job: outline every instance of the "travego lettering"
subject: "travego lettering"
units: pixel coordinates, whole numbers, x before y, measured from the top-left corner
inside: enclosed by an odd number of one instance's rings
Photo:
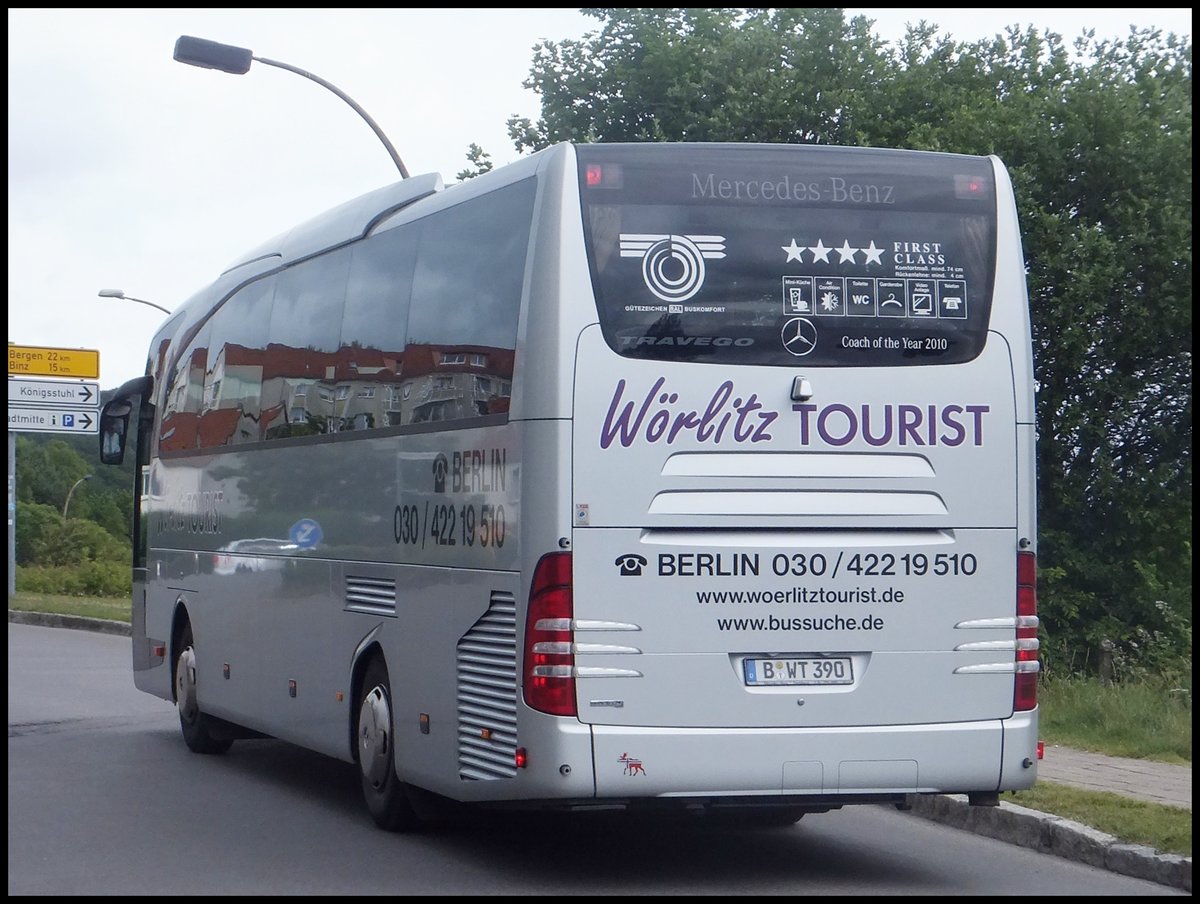
[[[754,339],[747,337],[699,336],[629,336],[621,338],[621,345],[626,348],[645,345],[685,347],[689,346],[716,347],[746,347],[754,344]]]

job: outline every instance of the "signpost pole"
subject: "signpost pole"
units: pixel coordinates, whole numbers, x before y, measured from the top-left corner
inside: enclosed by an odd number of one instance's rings
[[[16,573],[15,552],[16,510],[16,472],[15,468],[16,454],[16,435],[11,429],[8,433],[8,583],[8,596],[10,600],[15,597],[15,577]]]

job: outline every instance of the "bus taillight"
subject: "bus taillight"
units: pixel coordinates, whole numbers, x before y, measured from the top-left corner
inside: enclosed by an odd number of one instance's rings
[[[1028,711],[1037,707],[1037,685],[1040,672],[1036,588],[1036,555],[1032,552],[1017,552],[1017,582],[1016,681],[1014,695],[1014,711]]]
[[[527,705],[536,710],[554,715],[577,716],[572,626],[573,608],[570,553],[548,553],[541,558],[534,571],[525,629],[524,660],[524,698]]]
[[[586,187],[590,189],[602,188],[609,189],[619,189],[623,187],[623,170],[620,165],[611,163],[603,165],[593,163],[587,165],[584,170]]]

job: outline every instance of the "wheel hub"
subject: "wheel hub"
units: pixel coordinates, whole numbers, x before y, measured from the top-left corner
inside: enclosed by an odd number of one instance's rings
[[[188,646],[180,655],[176,665],[175,683],[176,701],[180,717],[188,723],[193,722],[198,713],[195,672],[195,656],[193,648]]]
[[[381,687],[376,686],[365,696],[359,718],[359,763],[363,776],[375,788],[381,787],[386,781],[390,768],[390,713],[386,695]]]

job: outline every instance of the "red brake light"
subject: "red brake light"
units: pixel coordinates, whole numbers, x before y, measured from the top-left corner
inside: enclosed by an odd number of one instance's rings
[[[572,627],[573,607],[570,553],[550,553],[542,557],[535,569],[530,591],[530,598],[525,629],[524,658],[524,698],[527,705],[536,710],[554,715],[577,716]]]
[[[1014,711],[1028,711],[1037,707],[1037,684],[1040,670],[1036,589],[1036,555],[1032,552],[1017,552],[1017,625],[1016,678],[1014,694]]]
[[[973,199],[987,197],[988,193],[986,184],[981,177],[959,174],[955,174],[954,179],[955,197],[962,199]]]
[[[585,186],[590,189],[619,189],[623,187],[623,168],[618,164],[601,164],[591,163],[584,166],[584,178]]]

